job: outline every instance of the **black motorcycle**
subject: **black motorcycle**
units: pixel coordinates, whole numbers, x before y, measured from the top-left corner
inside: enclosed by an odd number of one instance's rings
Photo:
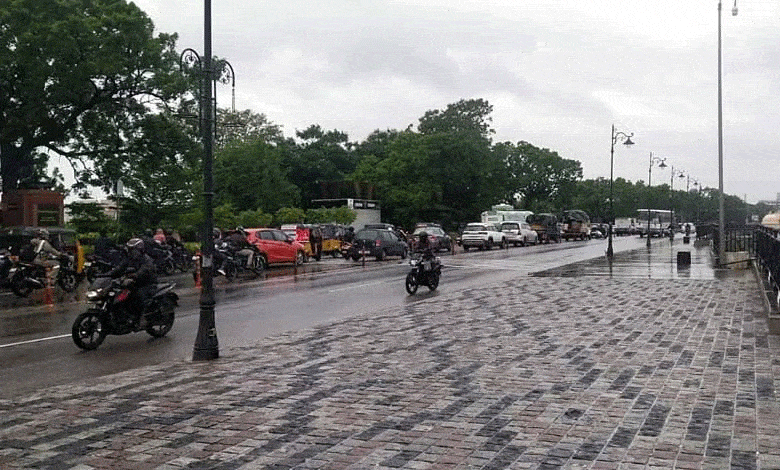
[[[100,255],[95,254],[88,256],[84,264],[84,271],[87,279],[90,283],[94,282],[97,277],[104,275],[109,272],[124,261],[124,259],[127,255],[126,251],[118,249],[112,249]]]
[[[10,285],[10,272],[14,264],[13,260],[12,260],[10,251],[6,250],[0,250],[0,287],[6,287]]]
[[[413,256],[410,260],[411,269],[406,278],[405,284],[406,290],[410,295],[414,295],[420,285],[425,285],[432,291],[438,287],[441,273],[441,263],[439,258],[434,256]]]
[[[33,290],[47,287],[47,268],[43,266],[27,262],[19,261],[16,265],[10,269],[9,274],[10,283],[12,291],[19,297],[28,297]],[[66,292],[71,292],[75,290],[79,281],[79,277],[73,266],[73,261],[71,257],[67,255],[62,255],[59,259],[59,267],[55,282]]]
[[[175,272],[176,268],[173,252],[167,245],[161,245],[157,246],[152,246],[146,250],[152,259],[155,265],[157,273],[162,275],[169,276]]]
[[[264,261],[260,252],[256,247],[252,247],[254,254],[251,267],[247,267],[247,257],[239,254],[235,250],[228,242],[220,242],[215,248],[215,264],[215,276],[221,274],[230,282],[237,276],[243,272],[250,272],[256,276],[260,275],[264,269]]]
[[[131,305],[127,301],[132,289],[122,285],[121,280],[102,277],[97,279],[92,288],[86,295],[87,300],[93,304],[88,310],[77,317],[72,325],[72,339],[79,348],[92,351],[101,345],[107,335],[123,335],[143,331],[156,338],[164,337],[172,328],[175,316],[174,309],[178,304],[178,295],[172,291],[174,283],[159,284],[143,314],[146,325],[140,324]]]

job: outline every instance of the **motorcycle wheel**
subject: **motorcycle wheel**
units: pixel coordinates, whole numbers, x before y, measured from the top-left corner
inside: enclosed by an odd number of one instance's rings
[[[264,261],[261,255],[256,255],[253,257],[251,270],[257,275],[261,274],[263,272],[264,268]]]
[[[432,291],[436,290],[439,284],[440,274],[439,272],[433,272],[429,274],[428,284],[428,288]]]
[[[169,276],[173,274],[175,272],[176,268],[172,260],[166,260],[162,267],[162,271],[164,275]]]
[[[171,330],[175,319],[174,308],[174,302],[167,298],[163,298],[160,302],[158,311],[153,314],[150,319],[151,323],[145,330],[150,336],[157,338],[162,338]]]
[[[237,271],[236,267],[232,262],[228,262],[225,266],[225,277],[227,281],[231,282],[235,279]]]
[[[10,282],[12,290],[17,296],[22,297],[28,297],[34,288],[28,283],[26,281],[26,277],[23,271],[17,271],[11,279]]]
[[[76,288],[78,284],[78,279],[75,272],[69,271],[63,271],[61,270],[58,275],[57,282],[60,286],[65,292],[73,292]]]
[[[406,277],[405,286],[407,293],[411,295],[415,294],[418,288],[417,280],[414,273],[410,272]]]
[[[93,350],[100,346],[107,334],[107,333],[98,313],[93,311],[88,311],[79,315],[74,322],[72,329],[72,337],[75,344],[80,348],[86,350]]]

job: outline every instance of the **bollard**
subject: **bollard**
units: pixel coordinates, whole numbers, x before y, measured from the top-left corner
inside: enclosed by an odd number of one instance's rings
[[[678,266],[689,266],[691,263],[691,252],[689,251],[679,251],[677,254],[677,262]]]
[[[47,266],[46,269],[46,277],[45,296],[44,300],[47,305],[53,305],[54,301],[53,300],[53,294],[52,277],[51,279],[52,273],[52,268]]]
[[[202,288],[201,280],[202,258],[199,249],[196,253],[197,261],[194,274],[195,286],[197,288]]]
[[[683,237],[683,244],[690,244],[690,236],[687,236],[687,235]]]

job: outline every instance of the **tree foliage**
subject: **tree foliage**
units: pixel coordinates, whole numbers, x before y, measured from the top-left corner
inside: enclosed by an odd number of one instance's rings
[[[178,70],[178,55],[174,49],[176,36],[164,34],[154,37],[152,21],[136,5],[125,0],[6,0],[0,11],[0,80],[0,169],[4,190],[16,188],[23,179],[35,176],[36,156],[40,149],[65,157],[73,165],[81,182],[108,187],[114,182],[103,179],[120,176],[100,169],[118,159],[134,159],[128,144],[145,133],[142,125],[147,114],[176,102],[188,85]]]

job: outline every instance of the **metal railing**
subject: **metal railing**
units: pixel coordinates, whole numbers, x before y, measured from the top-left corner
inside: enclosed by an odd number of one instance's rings
[[[755,232],[755,256],[760,273],[765,277],[765,281],[772,290],[772,295],[767,293],[775,308],[780,304],[780,230],[759,226]]]

